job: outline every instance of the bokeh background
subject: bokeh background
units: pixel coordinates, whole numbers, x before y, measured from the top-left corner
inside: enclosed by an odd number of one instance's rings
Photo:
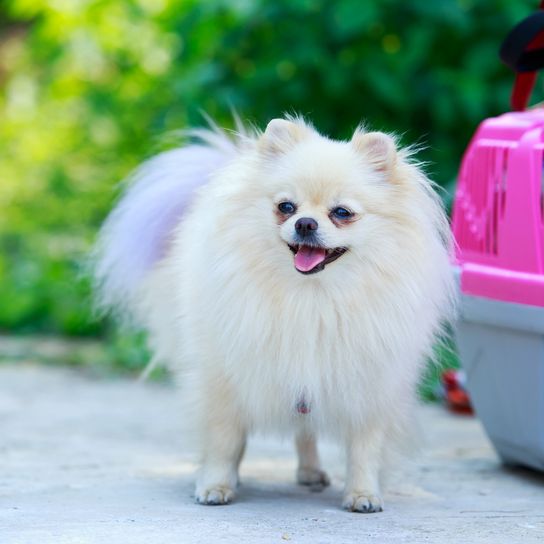
[[[346,138],[362,119],[374,128],[398,132],[406,143],[418,142],[426,146],[419,157],[428,162],[430,175],[446,189],[443,197],[450,200],[460,157],[477,124],[484,118],[508,110],[512,75],[498,60],[497,51],[502,38],[515,23],[537,7],[537,0],[109,0],[3,0],[0,4],[0,324],[2,357],[39,357],[76,365],[94,365],[120,372],[139,370],[147,360],[142,336],[120,331],[109,320],[93,318],[89,281],[84,266],[98,228],[117,196],[117,184],[143,159],[172,145],[174,130],[203,123],[202,110],[227,127],[233,126],[231,110],[259,126],[284,112],[299,112],[309,117],[318,128],[334,138]]]

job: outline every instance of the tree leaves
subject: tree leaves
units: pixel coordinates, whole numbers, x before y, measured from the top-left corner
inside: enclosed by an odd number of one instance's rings
[[[163,147],[162,135],[190,124],[203,124],[201,109],[231,128],[231,106],[259,126],[289,110],[304,113],[333,137],[347,137],[360,120],[366,120],[371,127],[403,133],[408,143],[417,140],[429,144],[420,158],[431,161],[436,180],[445,185],[453,180],[462,153],[479,120],[505,111],[513,77],[496,56],[501,39],[516,21],[538,7],[536,0],[513,2],[509,0],[412,0],[408,2],[380,0],[235,0],[145,0],[86,1],[9,0],[0,6],[0,298],[0,326],[19,329],[95,335],[98,326],[90,321],[88,284],[76,277],[98,227],[113,202],[117,182],[148,155]]]

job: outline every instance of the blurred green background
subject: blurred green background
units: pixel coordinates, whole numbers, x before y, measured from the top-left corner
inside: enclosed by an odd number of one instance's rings
[[[83,273],[85,260],[99,226],[116,197],[116,184],[145,158],[169,145],[163,135],[180,128],[203,123],[201,109],[227,127],[232,126],[231,108],[260,126],[283,112],[299,112],[309,117],[319,129],[334,137],[345,138],[362,119],[375,128],[401,133],[405,142],[420,142],[427,146],[420,157],[430,163],[430,174],[451,193],[461,154],[476,126],[484,118],[508,110],[512,76],[496,57],[500,42],[512,25],[537,7],[537,0],[335,0],[4,0],[0,7],[0,330],[5,334],[53,335],[108,339],[101,360],[116,368],[139,369],[145,361],[142,338],[118,333],[109,321],[92,319],[89,281]],[[78,350],[65,356],[69,362],[79,362]]]

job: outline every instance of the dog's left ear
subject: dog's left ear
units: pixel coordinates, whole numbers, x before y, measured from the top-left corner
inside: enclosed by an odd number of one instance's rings
[[[351,143],[357,151],[364,155],[364,156],[374,169],[380,172],[386,173],[390,172],[395,165],[397,156],[396,143],[392,137],[382,132],[372,132],[366,133],[357,128],[352,138]]]
[[[259,149],[267,153],[274,154],[280,154],[289,150],[293,147],[310,133],[310,129],[301,121],[294,121],[283,119],[274,119],[269,122],[265,131],[259,141]]]

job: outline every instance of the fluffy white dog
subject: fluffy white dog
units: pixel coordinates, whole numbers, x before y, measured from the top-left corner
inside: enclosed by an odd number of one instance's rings
[[[230,138],[221,131],[199,131],[202,143],[162,154],[145,164],[104,226],[98,248],[97,276],[102,305],[128,310],[148,332],[157,358],[184,370],[182,382],[201,442],[202,464],[196,487],[196,500],[203,504],[226,504],[233,499],[247,435],[256,429],[294,432],[299,458],[298,483],[317,487],[329,484],[319,461],[315,437],[323,432],[344,442],[348,454],[343,507],[354,512],[382,511],[380,479],[386,455],[409,428],[419,373],[452,309],[454,288],[449,263],[450,236],[446,215],[430,183],[406,150],[399,150],[392,136],[357,129],[350,142],[331,141],[299,118],[271,120],[264,133],[242,134]]]

